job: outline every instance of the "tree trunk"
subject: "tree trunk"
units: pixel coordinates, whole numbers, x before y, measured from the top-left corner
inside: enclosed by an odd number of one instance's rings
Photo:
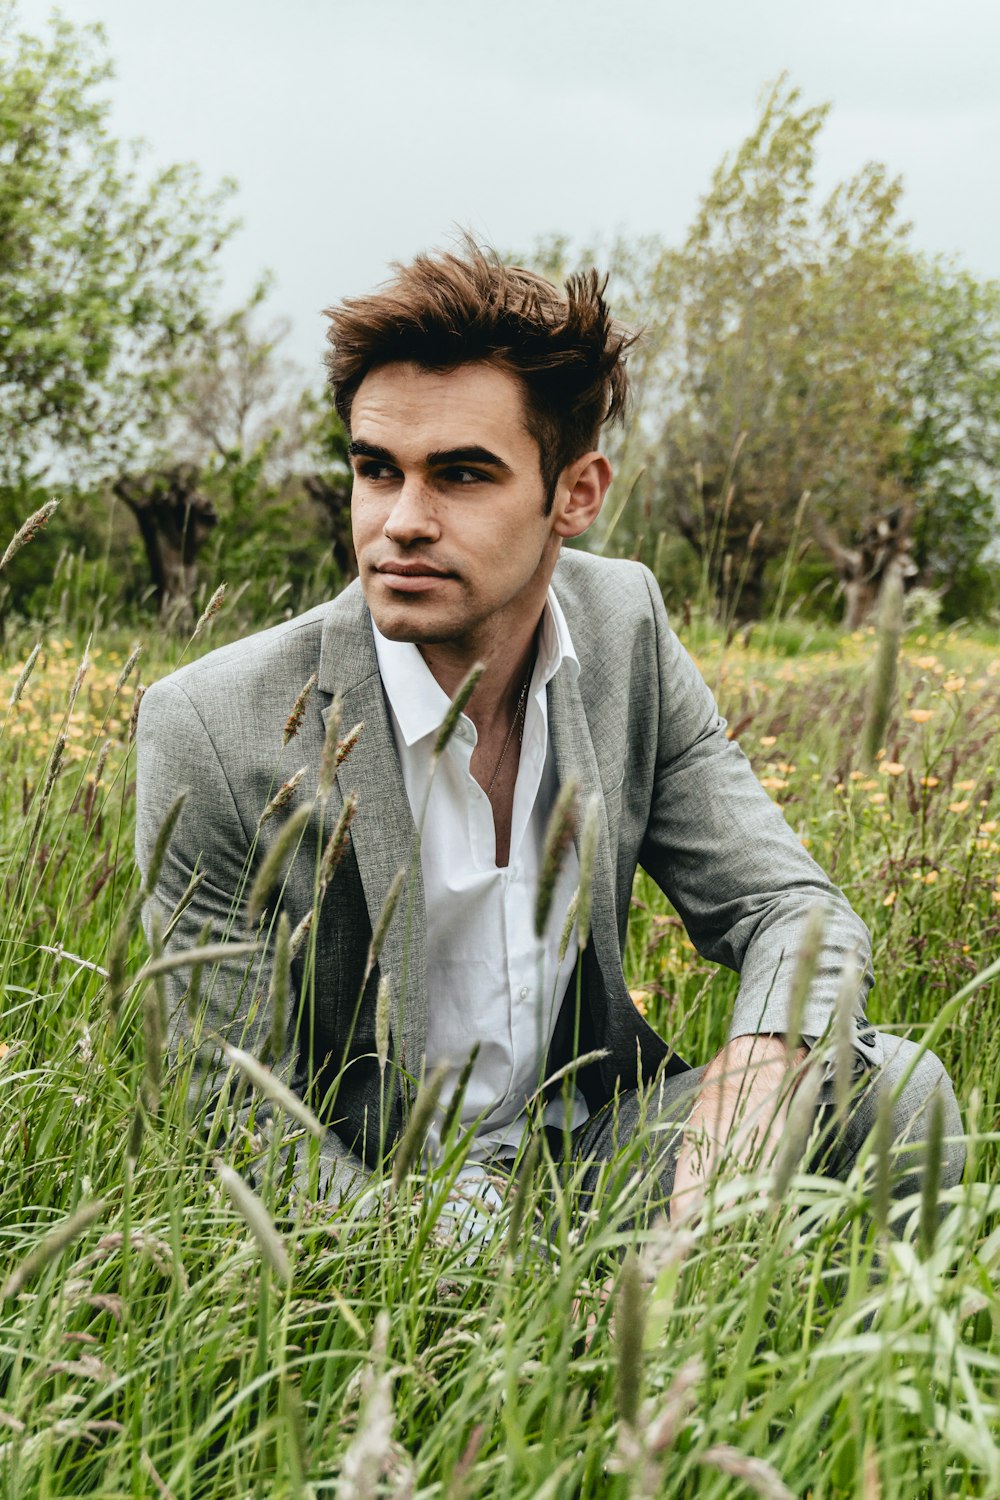
[[[851,631],[862,628],[874,615],[884,578],[892,566],[898,567],[905,587],[911,585],[918,571],[909,551],[912,510],[908,507],[898,506],[869,521],[856,544],[847,547],[821,523],[816,528],[817,540],[836,566],[845,599],[844,627]]]
[[[349,479],[341,482],[314,473],[303,477],[302,484],[307,494],[320,505],[326,516],[329,528],[331,549],[337,566],[346,582],[357,576],[357,561],[354,549],[351,519],[351,483]]]
[[[198,490],[198,470],[193,464],[179,464],[169,469],[119,478],[113,485],[114,493],[124,500],[135,517],[141,533],[160,614],[183,620],[192,618],[198,553],[218,518],[211,500]]]

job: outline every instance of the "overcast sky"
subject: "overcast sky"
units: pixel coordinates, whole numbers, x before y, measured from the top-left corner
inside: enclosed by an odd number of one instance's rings
[[[288,349],[308,371],[318,370],[323,348],[322,306],[381,281],[389,261],[447,242],[458,223],[500,247],[526,247],[555,230],[581,242],[621,229],[681,240],[715,164],[752,129],[762,86],[786,68],[808,103],[833,103],[821,144],[820,185],[831,186],[874,157],[905,178],[905,208],[921,248],[955,254],[977,274],[1000,277],[1000,0],[598,0],[133,0],[65,0],[59,9],[73,21],[103,21],[118,75],[111,89],[117,133],[146,138],[154,161],[194,160],[209,183],[235,176],[243,229],[225,252],[226,297],[236,303],[266,266],[276,274],[271,309],[293,320]],[[22,23],[39,31],[52,7],[41,0],[19,0]]]

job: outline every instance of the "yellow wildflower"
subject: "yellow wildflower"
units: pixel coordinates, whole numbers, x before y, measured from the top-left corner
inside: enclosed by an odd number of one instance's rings
[[[923,724],[929,721],[933,716],[933,710],[929,709],[914,709],[909,712],[909,716],[912,721],[918,724]]]
[[[641,1015],[646,1016],[648,1007],[649,992],[641,989],[630,989],[629,993],[633,1003]]]
[[[959,814],[963,813],[969,808],[970,804],[968,799],[954,801],[948,804],[948,811],[955,814]]]
[[[879,773],[895,777],[905,773],[906,768],[904,764],[892,761],[882,761],[879,766]]]

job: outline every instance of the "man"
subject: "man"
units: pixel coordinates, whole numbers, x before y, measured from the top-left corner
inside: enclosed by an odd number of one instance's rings
[[[413,1082],[438,1067],[444,1078],[430,1149],[455,1091],[473,1162],[509,1161],[530,1126],[567,1127],[570,1153],[597,1169],[651,1106],[666,1119],[689,1119],[683,1136],[667,1131],[653,1172],[677,1211],[697,1206],[706,1175],[725,1148],[770,1155],[783,1127],[792,977],[809,915],[819,902],[826,914],[814,981],[797,1031],[807,1045],[829,1030],[845,966],[857,970],[851,1045],[855,1073],[872,1075],[857,1097],[837,1166],[845,1171],[872,1123],[877,1092],[913,1072],[894,1108],[894,1129],[919,1139],[932,1089],[945,1101],[947,1133],[960,1131],[952,1091],[937,1059],[869,1027],[862,1006],[871,981],[868,932],[809,856],[758,783],[668,623],[654,578],[641,566],[562,549],[595,522],[612,476],[598,433],[625,408],[628,337],[610,318],[596,273],[570,280],[564,296],[545,281],[469,247],[465,256],[420,257],[377,293],[331,310],[329,376],[351,439],[353,533],[361,577],[331,603],[187,666],[147,692],[138,724],[138,859],[145,875],[161,821],[180,787],[189,791],[146,913],[163,928],[196,872],[204,877],[170,932],[174,948],[241,929],[246,891],[288,812],[258,821],[277,788],[302,767],[293,802],[312,811],[277,898],[301,938],[291,969],[295,1000],[277,1067],[326,1125],[317,1192],[352,1192],[376,1170],[398,1136]],[[742,975],[726,1048],[702,1069],[687,1070],[634,1008],[621,971],[632,881],[640,863],[672,900],[699,951]],[[214,1098],[227,1074],[220,1035],[260,1054],[271,1031],[269,950],[250,975],[230,962],[210,984],[195,1062],[195,1090]],[[560,790],[573,782],[594,826],[589,941],[560,950],[561,927],[581,875],[579,842],[566,851],[545,932],[536,938],[534,917],[545,830]],[[317,794],[326,734],[364,724],[329,796]],[[349,845],[332,878],[320,864],[334,819],[357,794]],[[438,738],[452,699],[477,663],[482,670],[446,745]],[[314,679],[290,741],[281,733],[298,694]],[[543,1087],[553,1073],[568,1068],[567,1094]],[[957,1180],[962,1152],[949,1150],[944,1182]],[[176,1004],[180,1039],[192,1035],[184,1004]],[[297,1174],[306,1187],[307,1153],[300,1144]]]

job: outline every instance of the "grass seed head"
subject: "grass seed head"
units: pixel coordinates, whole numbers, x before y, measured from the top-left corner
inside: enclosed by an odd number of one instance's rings
[[[2,572],[19,550],[36,536],[46,525],[60,503],[56,500],[50,500],[31,515],[14,534],[0,560],[0,572]]]
[[[226,596],[226,584],[222,583],[214,591],[205,609],[196,624],[192,633],[191,640],[197,639],[221,608]]]
[[[0,1302],[10,1300],[48,1264],[87,1229],[104,1210],[104,1200],[96,1200],[82,1205],[47,1234],[12,1270],[0,1290]]]
[[[262,1062],[252,1054],[228,1043],[223,1043],[223,1053],[228,1062],[232,1064],[257,1092],[302,1126],[319,1141],[326,1135],[324,1127],[303,1099],[286,1085]]]
[[[569,901],[560,939],[558,951],[558,962],[560,966],[565,958],[576,921],[580,895],[579,886]]]
[[[647,1450],[654,1455],[659,1455],[672,1447],[695,1407],[697,1386],[704,1375],[704,1363],[700,1357],[694,1356],[686,1361],[675,1373],[657,1410],[651,1414],[645,1433]]]
[[[577,904],[577,944],[581,953],[586,947],[590,933],[592,893],[594,869],[600,825],[601,799],[596,792],[588,798],[584,811],[580,837],[580,869]]]
[[[263,1259],[282,1284],[289,1285],[292,1278],[291,1264],[282,1238],[262,1202],[239,1174],[219,1158],[215,1164],[217,1173],[230,1200],[251,1231]]]
[[[134,743],[136,735],[140,708],[146,688],[140,681],[136,687],[129,719],[128,742],[130,746]]]
[[[369,947],[365,972],[365,981],[372,972],[381,952],[407,877],[407,869],[404,865],[394,876],[375,926]]]
[[[706,1449],[698,1458],[698,1462],[708,1467],[714,1468],[726,1476],[737,1479],[762,1500],[797,1500],[792,1491],[786,1486],[777,1470],[766,1461],[746,1454],[729,1444],[715,1444]]]
[[[388,974],[380,975],[377,991],[375,1015],[375,1043],[380,1070],[383,1074],[387,1064],[389,1049],[392,993]]]
[[[617,1350],[617,1407],[620,1420],[635,1428],[639,1412],[643,1373],[643,1350],[646,1314],[646,1294],[638,1258],[634,1250],[630,1250],[623,1263],[619,1276],[616,1300],[615,1327]]]
[[[848,956],[841,971],[834,1004],[833,1034],[835,1114],[839,1123],[845,1121],[849,1110],[854,1073],[856,1021],[860,1005],[860,967],[857,957],[853,954]]]
[[[325,893],[327,887],[334,873],[346,852],[350,839],[350,827],[357,810],[357,795],[350,792],[344,799],[337,821],[328,840],[321,859],[319,881],[321,893]]]
[[[312,927],[314,915],[314,909],[310,908],[296,926],[291,935],[289,948],[290,958],[294,959],[298,954]]]
[[[160,825],[147,870],[142,892],[146,898],[152,895],[157,886],[167,852],[188,795],[186,788],[180,792],[169,807]]]
[[[283,744],[287,745],[294,736],[298,733],[307,705],[318,680],[317,673],[313,672],[298,694],[286,722],[283,733]]]
[[[507,1266],[513,1267],[520,1253],[520,1243],[523,1227],[528,1218],[534,1190],[534,1179],[541,1148],[541,1132],[535,1129],[531,1134],[519,1167],[513,1191],[506,1243]]]
[[[115,684],[114,697],[118,696],[138,662],[143,652],[143,646],[140,642],[133,650],[128,657],[121,670]]]
[[[383,1311],[377,1315],[371,1351],[363,1367],[361,1376],[362,1396],[356,1430],[340,1461],[335,1500],[375,1500],[381,1489],[380,1482],[395,1458],[393,1439],[394,1416],[391,1389],[391,1374],[384,1368],[388,1338],[388,1315]],[[399,1494],[398,1482],[392,1493]]]
[[[41,649],[41,642],[35,644],[17,678],[8,701],[8,707],[13,707],[20,698],[33,670]]]
[[[267,804],[259,817],[257,826],[258,832],[265,822],[288,805],[292,798],[297,787],[306,773],[307,767],[303,766],[280,786],[278,790]]]
[[[579,788],[576,782],[570,778],[561,788],[547,826],[543,848],[542,865],[535,907],[534,921],[536,938],[544,936],[551,909],[556,884],[576,829],[576,813]]]
[[[338,738],[342,719],[343,699],[338,695],[333,698],[327,714],[325,728],[325,735],[318,777],[317,797],[324,802],[332,789],[337,769]]]
[[[791,983],[789,999],[789,1020],[786,1033],[786,1049],[790,1058],[797,1048],[802,1030],[802,1020],[812,987],[822,947],[822,943],[827,917],[826,907],[817,901],[808,911],[802,930]]]
[[[289,1016],[291,945],[290,921],[284,910],[278,919],[269,995],[269,1005],[271,1016],[269,1043],[270,1056],[274,1059],[280,1059],[284,1054],[287,1044]]]
[[[251,927],[255,925],[280,878],[289,856],[293,854],[308,822],[312,809],[308,803],[293,811],[278,833],[271,847],[262,861],[250,891],[247,902],[247,921]]]
[[[103,741],[95,766],[93,785],[96,790],[102,779],[114,742],[109,738]]]
[[[53,786],[60,772],[67,741],[66,733],[60,733],[56,739],[50,759],[42,794],[42,804],[46,802],[51,792]]]
[[[478,1040],[473,1046],[459,1076],[442,1118],[439,1133],[439,1140],[445,1142],[460,1111],[472,1072],[480,1052],[480,1044]]]
[[[436,761],[443,753],[453,734],[459,720],[484,670],[485,663],[475,662],[459,686],[451,702],[440,727],[433,750],[432,761]]]
[[[163,1055],[165,1039],[165,1019],[161,976],[159,986],[155,983],[147,988],[144,996],[142,1009],[144,1050],[143,1097],[149,1113],[155,1115],[159,1107],[163,1073]]]
[[[338,741],[336,755],[336,771],[340,768],[358,743],[364,728],[364,720],[354,724],[344,737]]]
[[[775,1205],[781,1202],[787,1191],[792,1178],[804,1155],[816,1118],[816,1113],[824,1072],[817,1059],[809,1058],[803,1068],[792,1094],[785,1123],[774,1159],[771,1198]]]
[[[413,1105],[407,1126],[398,1143],[393,1160],[392,1191],[397,1193],[414,1164],[418,1160],[439,1102],[441,1092],[448,1069],[443,1063],[437,1067],[419,1091]]]
[[[893,563],[886,571],[881,588],[875,661],[868,692],[862,738],[862,758],[868,766],[874,766],[879,748],[883,743],[895,692],[900,642],[903,628],[903,581],[899,566]]]
[[[88,637],[84,652],[72,684],[65,714],[65,722],[69,721],[69,717],[73,710],[82,685],[90,666],[90,648],[92,637]]]

